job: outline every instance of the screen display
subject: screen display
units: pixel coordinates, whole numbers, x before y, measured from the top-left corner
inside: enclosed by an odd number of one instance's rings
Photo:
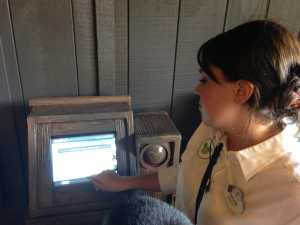
[[[51,148],[52,162],[53,182],[54,186],[64,185],[89,181],[88,176],[99,173],[104,170],[110,169],[111,170],[116,170],[117,166],[116,154],[115,135],[114,133],[103,133],[99,134],[92,134],[71,136],[55,137],[51,137],[50,142]]]

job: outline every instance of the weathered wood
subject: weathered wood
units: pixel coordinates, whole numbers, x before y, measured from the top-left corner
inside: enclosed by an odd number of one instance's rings
[[[89,212],[72,214],[61,216],[56,216],[43,218],[39,218],[28,220],[26,221],[26,225],[47,225],[62,224],[83,225],[87,224],[90,225],[97,225],[101,224],[102,221],[109,210],[108,209],[106,210],[102,210]],[[78,221],[84,221],[83,223]]]
[[[18,144],[18,149],[20,153],[23,179],[25,183],[20,184],[20,187],[24,187],[26,193],[27,187],[27,159],[27,143],[26,130],[26,107],[24,107],[24,102],[21,83],[15,44],[14,39],[13,27],[12,20],[10,12],[10,6],[8,1],[0,1],[0,34],[1,38],[0,45],[2,57],[1,64],[1,69],[3,69],[3,74],[1,71],[0,76],[6,76],[6,84],[8,89],[9,95],[8,93],[9,98],[7,98],[3,104],[7,105],[12,107],[12,115],[14,122],[14,127],[4,127],[5,130],[9,129],[14,129],[16,133],[17,139],[15,140],[15,144]]]
[[[267,15],[268,5],[268,1],[264,0],[250,0],[252,1],[244,0],[229,0],[228,4],[228,8],[226,17],[225,26],[225,30],[228,30],[238,25],[252,20],[261,19],[265,19]]]
[[[173,75],[175,55],[177,31],[178,15],[179,1],[169,0],[154,1],[150,0],[141,1],[139,0],[131,0],[129,4],[129,66],[129,93],[132,97],[132,102],[133,110],[138,111],[149,111],[151,108],[153,111],[162,110],[170,112],[173,86]]]
[[[113,110],[117,112],[123,112],[125,108],[127,111],[131,109],[131,96],[82,96],[78,97],[69,97],[51,98],[47,98],[33,99],[29,100],[29,106],[31,109],[31,115],[44,115],[44,121],[46,115],[49,122],[51,119],[51,115],[62,115],[67,114],[69,119],[67,120],[75,119],[75,116],[82,114],[88,114],[107,113],[109,118],[109,113]]]
[[[19,118],[16,113],[13,100],[19,97],[20,89],[16,89],[16,93],[12,93],[11,87],[9,85],[9,81],[17,81],[18,74],[15,67],[16,60],[12,43],[13,40],[10,32],[11,28],[7,2],[0,2],[0,71],[0,122],[1,126],[0,131],[0,210],[0,218],[2,217],[2,213],[25,210],[26,206],[26,190],[25,177],[26,173],[23,173],[21,147],[17,136],[18,132],[15,128],[20,126],[16,126],[16,123]],[[1,39],[3,33],[3,37],[8,38],[8,46],[4,45]],[[15,83],[14,87],[18,87],[19,83]],[[11,60],[10,62],[6,62],[6,60]],[[7,79],[11,75],[10,80]]]
[[[134,116],[135,142],[137,154],[137,157],[139,161],[139,174],[148,174],[163,168],[173,165],[175,166],[179,164],[180,158],[180,153],[181,135],[170,118],[167,112],[161,111],[153,112],[136,113]],[[160,158],[161,162],[155,166],[152,163],[151,166],[144,160],[144,156],[146,155],[149,150],[153,153],[151,148],[158,148],[163,149],[165,153],[164,158]],[[139,191],[139,193],[157,198],[163,201],[171,203],[172,199],[172,195],[165,195],[161,192],[143,191]]]
[[[120,103],[124,102],[125,103],[129,106],[131,105],[131,96],[83,96],[79,97],[68,97],[48,98],[40,98],[30,99],[29,102],[29,107],[52,106],[56,106],[68,104],[69,106],[72,105],[91,105],[101,103]]]
[[[12,0],[10,2],[17,54],[22,84],[22,89],[25,101],[31,98],[37,97],[78,96],[78,87],[76,67],[74,43],[74,36],[71,5],[69,0],[54,1],[40,0]]]
[[[73,185],[59,186],[54,186],[52,179],[51,150],[49,145],[51,137],[56,136],[64,136],[93,133],[112,132],[116,133],[116,144],[117,150],[116,154],[117,162],[117,170],[120,175],[135,175],[137,172],[136,153],[134,148],[133,137],[134,130],[133,123],[133,117],[130,105],[130,96],[84,96],[79,97],[71,97],[36,99],[30,100],[31,112],[28,117],[28,146],[29,172],[31,176],[29,178],[29,213],[28,224],[35,223],[37,217],[44,217],[61,216],[66,215],[72,213],[81,214],[90,211],[111,208],[121,198],[129,196],[129,192],[112,193],[106,192],[96,192],[91,182]],[[80,219],[77,224],[83,224],[86,220]],[[38,220],[40,224],[44,224],[43,220]],[[69,224],[67,220],[62,224]]]
[[[114,1],[108,0],[97,0],[95,5],[96,9],[96,18],[97,44],[98,71],[99,91],[99,95],[114,95],[115,93],[115,43],[114,8]]]
[[[176,126],[182,134],[184,136],[190,136],[198,125],[200,121],[200,114],[198,108],[198,97],[193,93],[199,79],[199,66],[197,62],[197,53],[199,48],[203,43],[223,30],[223,26],[227,1],[211,0],[200,1],[196,0],[190,1],[181,1],[178,37],[176,64],[173,97],[173,104],[171,116]]]
[[[115,79],[115,95],[124,95],[128,94],[128,37],[128,13],[129,15],[128,6],[128,0],[115,0],[115,8],[114,6],[115,14]]]
[[[98,77],[97,54],[97,43],[96,34],[95,19],[95,15],[94,0],[73,0],[72,3],[73,14],[74,28],[75,46],[77,67],[78,85],[78,91],[79,96],[94,95],[99,95],[98,86]]]
[[[290,32],[297,36],[300,34],[300,1],[298,0],[286,0],[284,1],[280,0],[271,0],[270,3],[268,14],[268,18],[276,21],[280,23],[288,28]]]

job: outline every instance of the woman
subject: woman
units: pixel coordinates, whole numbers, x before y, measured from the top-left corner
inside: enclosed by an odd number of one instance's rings
[[[200,81],[195,91],[200,96],[199,105],[203,121],[193,135],[183,155],[180,166],[163,169],[154,174],[134,177],[121,177],[110,171],[106,171],[91,178],[97,190],[118,191],[137,188],[155,191],[159,190],[165,193],[176,193],[176,199],[175,206],[182,211],[197,224],[228,224],[232,225],[249,224],[300,224],[300,144],[299,139],[300,89],[300,45],[298,40],[283,27],[275,22],[258,20],[246,23],[219,35],[209,40],[200,47],[198,54],[198,60],[200,67]],[[214,152],[220,152],[218,157]]]

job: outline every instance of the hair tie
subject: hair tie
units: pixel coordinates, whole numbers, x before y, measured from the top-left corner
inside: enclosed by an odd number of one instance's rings
[[[286,91],[285,102],[286,100],[286,105],[285,109],[290,110],[296,109],[296,108],[300,107],[300,78],[297,74],[295,70],[292,73],[292,75],[290,81],[288,82],[288,86]]]
[[[291,109],[295,109],[299,107],[300,105],[300,92],[298,92],[295,94],[299,96],[294,100],[293,100],[288,108]]]

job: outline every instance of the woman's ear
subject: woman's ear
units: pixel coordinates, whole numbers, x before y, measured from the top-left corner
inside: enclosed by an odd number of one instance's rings
[[[235,83],[234,88],[235,98],[235,102],[239,104],[243,104],[243,103],[247,102],[252,95],[254,91],[254,85],[250,81],[244,80],[239,80]]]

